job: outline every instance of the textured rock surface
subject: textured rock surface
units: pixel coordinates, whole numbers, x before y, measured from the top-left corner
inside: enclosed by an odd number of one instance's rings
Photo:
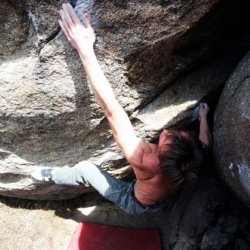
[[[25,8],[24,8],[23,4],[14,4],[13,1],[5,0],[1,1],[0,14],[1,12],[0,20],[1,24],[0,31],[1,37],[0,52],[0,56],[4,55],[8,55],[12,53],[19,48],[22,44],[26,42],[28,34],[29,26],[28,18],[25,12]]]
[[[240,204],[234,196],[230,194],[222,184],[222,183],[212,176],[206,176],[205,178],[201,178],[200,183],[188,190],[184,191],[174,204],[171,211],[171,216],[174,218],[169,218],[169,223],[170,227],[167,232],[169,232],[168,239],[168,247],[175,250],[182,249],[231,249],[237,249],[238,247],[242,247],[242,249],[247,249],[248,241],[248,230],[247,225],[249,225],[249,210]],[[239,246],[236,245],[239,240]]]
[[[250,102],[249,96],[250,92],[250,51],[241,62],[230,77],[223,91],[218,107],[216,111],[214,137],[214,147],[218,168],[220,173],[224,179],[236,194],[250,207],[250,108],[249,110]]]
[[[43,0],[38,1],[4,0],[0,4],[1,24],[6,23],[0,29],[1,40],[7,41],[0,46],[0,195],[34,199],[62,199],[69,198],[91,190],[82,188],[76,189],[52,185],[39,185],[30,178],[30,171],[45,165],[53,165],[73,164],[84,159],[101,157],[106,151],[118,152],[114,144],[106,121],[87,86],[78,57],[65,40],[57,28],[58,10],[63,1]],[[217,1],[143,1],[103,0],[88,2],[90,1],[78,1],[77,9],[80,13],[87,8],[93,15],[93,22],[97,31],[98,39],[96,49],[103,67],[113,86],[122,104],[130,115],[139,135],[149,140],[155,140],[162,127],[182,125],[184,120],[190,122],[189,110],[203,96],[213,88],[223,83],[249,48],[250,41],[249,22],[249,4],[247,0],[234,1],[234,5],[227,9],[233,1],[222,1],[217,5]],[[0,196],[0,244],[2,249],[66,249],[79,221],[91,221],[113,225],[138,228],[156,228],[160,230],[163,250],[213,249],[217,250],[232,249],[249,250],[250,212],[215,176],[212,165],[196,185],[188,188],[170,198],[167,207],[160,213],[135,217],[127,215],[114,205],[101,198],[96,194],[86,194],[78,199],[66,201],[39,201],[23,200]],[[118,153],[113,161],[105,166],[120,177],[128,173],[121,166],[127,165]],[[238,105],[238,101],[233,98],[240,93],[247,101],[242,93],[243,80],[236,93],[233,89],[237,86],[232,84],[233,103]],[[217,141],[215,147],[220,145],[220,135],[216,131]],[[246,140],[242,140],[242,149],[247,150]],[[240,192],[245,201],[245,187]],[[237,111],[233,116],[241,120]],[[8,26],[13,26],[12,30],[8,32]],[[216,123],[221,119],[217,114]],[[230,94],[231,90],[227,88],[226,92]],[[224,42],[219,39],[222,34]],[[224,166],[220,169],[226,173]],[[219,55],[212,52],[220,51]],[[11,39],[14,33],[15,39]]]
[[[45,186],[41,187],[29,178],[30,171],[38,167],[47,165],[60,166],[65,164],[72,165],[82,160],[100,158],[107,150],[117,152],[117,159],[122,158],[112,139],[108,125],[88,86],[77,54],[70,46],[61,32],[57,35],[58,10],[63,1],[23,1],[11,1],[4,1],[0,11],[7,13],[14,8],[16,15],[16,21],[25,20],[28,27],[16,25],[14,32],[24,34],[12,44],[6,43],[2,50],[7,52],[1,54],[0,99],[0,116],[1,181],[0,182],[1,194],[29,198],[69,198],[64,188]],[[129,114],[133,113],[134,121],[140,135],[150,140],[157,135],[159,129],[181,113],[186,117],[185,110],[198,101],[210,88],[203,85],[204,89],[188,96],[187,88],[181,100],[184,104],[168,113],[168,121],[162,123],[156,128],[150,128],[150,132],[146,137],[145,112],[141,109],[151,100],[158,96],[178,75],[209,57],[214,50],[212,45],[219,40],[221,34],[217,31],[222,27],[220,17],[228,11],[229,1],[223,1],[220,5],[218,0],[159,2],[150,0],[144,1],[82,1],[77,2],[76,10],[80,13],[88,10],[92,15],[92,22],[97,34],[96,50],[101,63],[122,105]],[[136,117],[136,110],[142,110],[143,115]],[[0,32],[8,33],[8,24]],[[119,161],[108,166],[122,166]],[[113,173],[120,175],[125,171],[121,169]],[[77,195],[78,191],[72,190],[72,196]],[[8,13],[4,22],[9,23]],[[194,84],[199,89],[199,83]],[[221,83],[220,79],[215,85]]]

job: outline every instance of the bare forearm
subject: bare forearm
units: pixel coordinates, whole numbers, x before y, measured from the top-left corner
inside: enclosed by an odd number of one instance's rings
[[[199,138],[201,142],[202,142],[204,146],[210,146],[212,142],[212,139],[210,131],[208,124],[207,119],[203,117],[204,118],[200,118],[200,127]]]
[[[93,50],[87,57],[84,57],[79,51],[79,55],[81,59],[83,65],[88,78],[89,83],[94,94],[97,100],[101,106],[106,115],[110,112],[111,105],[117,105],[118,103],[116,99],[112,89],[99,64],[95,54]]]
[[[104,112],[107,118],[112,130],[115,139],[120,147],[122,147],[122,145],[127,138],[125,137],[134,137],[134,130],[130,121],[126,113],[121,106],[117,100],[111,87],[101,68],[95,55],[94,50],[89,56],[84,56],[79,52],[80,57],[87,75],[89,83],[93,91],[96,98]],[[119,139],[116,137],[119,136]]]

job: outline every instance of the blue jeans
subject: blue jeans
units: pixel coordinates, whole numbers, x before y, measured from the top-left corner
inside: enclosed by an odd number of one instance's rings
[[[117,205],[122,209],[129,214],[135,215],[142,214],[146,212],[156,212],[160,210],[165,205],[165,201],[158,204],[147,206],[149,205],[140,204],[136,199],[134,195],[134,187],[136,180],[129,182],[122,181],[112,176],[98,166],[93,163],[89,161],[83,161],[72,167],[65,166],[57,169],[53,175],[53,179],[56,184],[76,186],[80,185],[91,186],[95,188],[101,195],[111,201]]]

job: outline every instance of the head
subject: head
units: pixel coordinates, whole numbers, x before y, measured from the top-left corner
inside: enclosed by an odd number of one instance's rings
[[[184,130],[165,130],[160,134],[159,143],[159,153],[160,167],[162,172],[166,177],[168,183],[174,188],[180,188],[184,184],[192,181],[196,179],[201,165],[203,160],[203,152],[201,143],[195,134],[192,132]]]

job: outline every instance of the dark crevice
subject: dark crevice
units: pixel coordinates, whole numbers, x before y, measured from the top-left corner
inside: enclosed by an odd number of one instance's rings
[[[55,29],[57,30],[55,30],[49,35],[45,38],[46,39],[41,40],[41,43],[44,45],[48,43],[52,40],[57,36],[61,29],[59,26]]]
[[[200,103],[204,102],[208,104],[209,108],[208,119],[208,123],[211,130],[212,132],[213,130],[213,119],[215,111],[224,87],[224,84],[221,85],[215,88],[210,91],[203,97],[201,99],[198,103],[197,105],[198,107]],[[179,126],[187,129],[199,131],[199,124],[198,115],[194,121],[192,121],[189,116],[187,119],[188,120],[183,120],[178,123]],[[193,109],[190,111],[194,111],[194,107]]]
[[[44,46],[54,39],[56,38],[56,37],[59,33],[61,29],[59,25],[55,30],[48,35],[45,39],[40,40],[39,44],[38,45],[38,53],[39,55],[41,51],[44,47]],[[69,2],[74,9],[77,3],[77,0],[69,0],[68,2],[68,4]]]

